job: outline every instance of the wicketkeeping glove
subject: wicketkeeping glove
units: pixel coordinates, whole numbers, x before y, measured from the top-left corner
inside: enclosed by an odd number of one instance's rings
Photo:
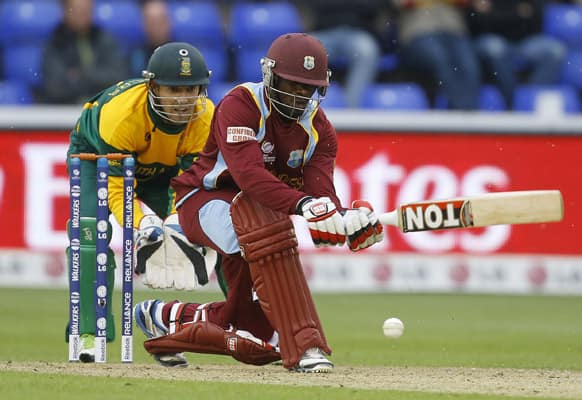
[[[136,258],[136,262],[135,271],[137,275],[142,274],[151,269],[152,273],[155,268],[146,268],[150,265],[161,266],[165,261],[162,252],[157,250],[162,247],[164,238],[163,231],[163,221],[156,215],[149,214],[143,217],[139,224],[139,228],[134,231],[134,238]]]
[[[172,214],[163,221],[157,216],[147,215],[140,223],[140,228],[135,233],[136,253],[137,259],[135,273],[143,276],[143,284],[155,289],[173,288],[181,290],[192,290],[200,287],[208,283],[210,275],[220,261],[218,254],[212,249],[190,243],[184,234],[179,224],[177,214]]]
[[[347,210],[343,216],[349,249],[353,251],[358,251],[371,246],[374,244],[383,240],[383,227],[379,222],[370,203],[363,200],[355,200],[352,204],[352,209]]]
[[[165,240],[166,269],[166,276],[167,282],[170,286],[180,290],[192,290],[201,287],[209,282],[209,278],[219,261],[218,254],[213,249],[191,243],[186,237],[179,223],[177,214],[174,214],[165,219],[163,227]]]
[[[308,226],[313,242],[317,247],[325,246],[344,245],[346,238],[346,234],[342,217],[338,212],[334,203],[327,197],[315,198],[309,197],[305,197],[298,202],[297,209],[297,214],[301,215],[307,220]]]

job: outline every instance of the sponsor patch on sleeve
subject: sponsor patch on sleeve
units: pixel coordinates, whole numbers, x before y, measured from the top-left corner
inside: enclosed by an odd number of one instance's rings
[[[251,128],[247,127],[227,127],[227,137],[226,139],[227,143],[237,143],[246,141],[251,140],[256,140],[256,134]]]

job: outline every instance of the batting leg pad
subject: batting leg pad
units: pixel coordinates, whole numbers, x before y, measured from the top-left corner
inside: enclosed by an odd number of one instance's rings
[[[284,368],[293,368],[308,348],[317,347],[331,355],[331,350],[327,344],[313,300],[303,272],[297,248],[297,241],[292,222],[288,215],[267,208],[242,193],[233,200],[231,207],[231,217],[244,258],[248,262],[254,286],[262,309],[271,324],[279,334],[281,354]]]
[[[206,321],[200,321],[190,325],[176,333],[144,341],[144,348],[151,354],[170,354],[184,352],[188,352],[223,355],[229,355],[241,362],[256,365],[264,365],[281,359],[280,355],[273,346],[256,338],[243,337],[233,332],[229,332],[214,324]]]

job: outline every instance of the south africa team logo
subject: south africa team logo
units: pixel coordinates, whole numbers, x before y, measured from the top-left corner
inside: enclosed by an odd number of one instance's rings
[[[179,53],[181,57],[180,68],[180,75],[183,76],[190,76],[192,75],[191,64],[191,59],[190,59],[188,50],[183,48],[179,50]]]

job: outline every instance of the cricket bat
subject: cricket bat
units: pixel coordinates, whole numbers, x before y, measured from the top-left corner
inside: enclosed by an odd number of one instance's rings
[[[562,193],[558,190],[533,190],[531,191],[520,191],[500,192],[450,199],[434,200],[415,202],[400,205],[396,210],[378,215],[379,221],[383,224],[397,226],[403,233],[433,230],[479,227],[504,224],[521,224],[551,222],[557,222],[562,220],[564,211]]]

